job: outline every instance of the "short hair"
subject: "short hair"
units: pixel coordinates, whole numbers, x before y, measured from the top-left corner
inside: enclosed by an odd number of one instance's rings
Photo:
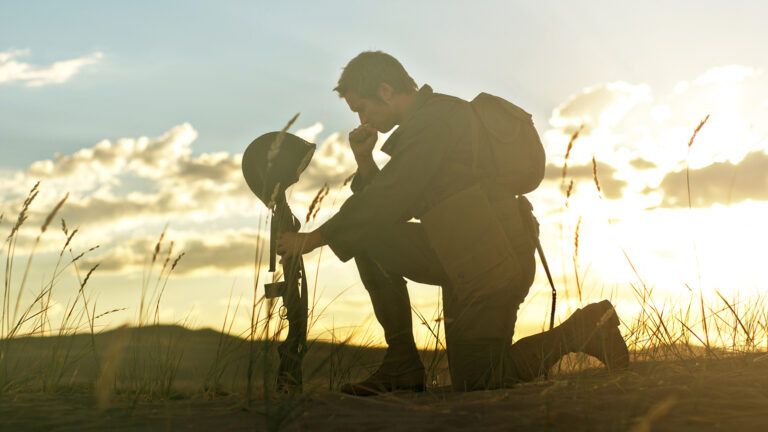
[[[378,99],[378,90],[381,83],[388,83],[396,92],[409,93],[417,92],[418,87],[413,79],[398,60],[390,55],[381,51],[368,51],[360,53],[345,66],[334,90],[342,97],[348,92],[353,91],[362,97]]]

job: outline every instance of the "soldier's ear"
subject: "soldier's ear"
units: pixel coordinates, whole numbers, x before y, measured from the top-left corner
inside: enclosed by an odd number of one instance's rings
[[[383,82],[384,83],[379,84],[378,93],[379,98],[386,103],[389,103],[392,99],[395,93],[393,87],[387,83]]]

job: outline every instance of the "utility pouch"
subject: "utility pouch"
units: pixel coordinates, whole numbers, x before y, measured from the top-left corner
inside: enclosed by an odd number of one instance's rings
[[[421,220],[429,241],[440,261],[450,282],[456,300],[463,303],[469,298],[487,298],[512,289],[520,272],[520,265],[505,232],[496,214],[485,193],[480,186],[476,185],[459,192],[438,204],[422,216]]]

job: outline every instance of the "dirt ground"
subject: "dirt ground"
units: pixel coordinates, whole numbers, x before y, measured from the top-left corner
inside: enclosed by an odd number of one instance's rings
[[[98,411],[91,390],[76,387],[55,393],[21,392],[6,394],[0,398],[0,431],[96,431],[100,430],[139,431],[251,431],[274,430],[305,431],[442,431],[463,430],[486,431],[529,430],[655,430],[733,430],[768,430],[768,354],[751,354],[721,359],[692,360],[634,363],[628,372],[610,374],[601,369],[592,369],[573,374],[563,374],[511,389],[468,393],[455,393],[441,387],[421,394],[399,393],[370,398],[351,397],[325,390],[311,390],[302,395],[257,400],[245,408],[242,397],[233,395],[210,398],[178,395],[167,400],[148,402],[117,395],[109,408]]]

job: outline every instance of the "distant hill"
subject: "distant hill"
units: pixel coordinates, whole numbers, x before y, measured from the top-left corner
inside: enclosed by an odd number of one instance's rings
[[[46,375],[60,376],[56,381],[61,385],[86,385],[94,382],[103,366],[108,361],[119,360],[118,378],[134,374],[162,372],[155,370],[165,368],[174,373],[174,386],[192,391],[215,379],[218,386],[236,390],[244,386],[249,356],[255,361],[253,375],[262,381],[265,368],[276,369],[276,342],[257,340],[251,345],[248,340],[209,329],[191,329],[174,325],[152,326],[114,329],[94,335],[84,334],[64,336],[26,337],[3,341],[10,379],[33,386]],[[336,374],[336,380],[361,376],[377,365],[383,355],[384,349],[353,346],[342,346],[310,340],[304,368],[307,381],[327,382],[330,374]],[[142,373],[140,369],[156,369]]]

